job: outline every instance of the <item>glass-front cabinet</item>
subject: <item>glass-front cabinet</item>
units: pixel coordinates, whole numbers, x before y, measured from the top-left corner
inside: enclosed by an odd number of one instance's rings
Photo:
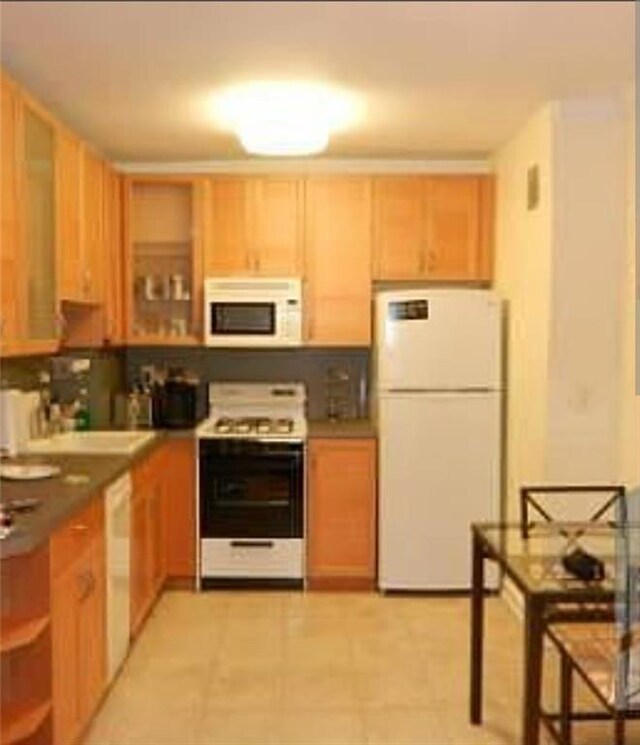
[[[200,340],[201,332],[202,279],[200,242],[201,238],[202,182],[191,178],[160,179],[132,177],[127,180],[127,229],[128,273],[127,334],[130,341],[143,344],[195,344]]]
[[[28,106],[24,109],[25,205],[25,241],[27,272],[26,332],[29,340],[40,341],[52,340],[58,337],[58,326],[56,290],[55,200],[55,132],[52,126]]]

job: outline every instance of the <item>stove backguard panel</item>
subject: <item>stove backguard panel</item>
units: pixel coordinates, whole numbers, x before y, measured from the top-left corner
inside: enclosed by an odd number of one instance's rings
[[[203,382],[269,382],[300,381],[307,385],[308,415],[310,419],[321,419],[327,416],[327,380],[336,370],[346,374],[347,380],[345,386],[348,402],[345,408],[348,418],[366,417],[369,413],[370,350],[360,348],[298,348],[294,350],[286,349],[215,349],[196,347],[178,348],[172,347],[127,348],[126,355],[126,376],[128,385],[140,377],[140,367],[153,364],[160,367],[178,366],[187,368],[197,374]],[[199,418],[204,417],[206,404],[204,398],[199,404]]]

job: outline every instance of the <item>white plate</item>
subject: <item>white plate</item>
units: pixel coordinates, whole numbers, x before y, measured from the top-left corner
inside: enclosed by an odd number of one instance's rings
[[[4,464],[0,466],[0,478],[11,480],[37,480],[51,477],[59,474],[61,470],[59,466],[44,464]]]

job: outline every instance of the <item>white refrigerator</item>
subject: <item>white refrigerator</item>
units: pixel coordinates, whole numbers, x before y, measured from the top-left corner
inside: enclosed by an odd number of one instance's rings
[[[470,523],[500,519],[501,472],[501,308],[497,296],[486,289],[423,289],[380,292],[376,298],[376,345],[375,349],[376,403],[379,432],[379,587],[383,590],[466,590],[471,584]]]

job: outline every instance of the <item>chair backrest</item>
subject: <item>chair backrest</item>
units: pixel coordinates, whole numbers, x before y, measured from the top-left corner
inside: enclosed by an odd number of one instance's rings
[[[557,522],[592,522],[607,521],[613,524],[616,520],[616,507],[625,495],[625,487],[621,485],[531,485],[520,487],[520,522],[522,534],[526,537],[536,525]]]
[[[640,488],[626,494],[625,499],[620,500],[617,509],[618,527],[616,531],[616,620],[618,640],[617,670],[615,692],[617,709],[640,710]]]

